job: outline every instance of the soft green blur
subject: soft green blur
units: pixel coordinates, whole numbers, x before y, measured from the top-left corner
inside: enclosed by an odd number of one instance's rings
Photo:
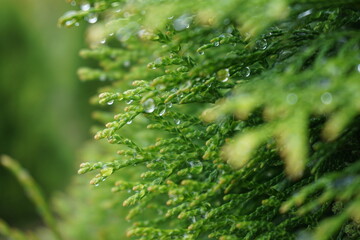
[[[91,86],[83,84],[77,79],[76,70],[79,66],[80,59],[77,54],[83,41],[83,31],[79,29],[60,29],[57,25],[57,19],[71,6],[63,0],[1,0],[0,5],[0,148],[0,154],[6,154],[14,158],[22,164],[34,177],[48,196],[54,191],[64,189],[71,177],[76,171],[75,162],[77,151],[80,147],[83,140],[90,137],[88,131],[90,124],[90,111],[88,101]],[[30,226],[36,223],[38,218],[34,208],[13,176],[0,166],[0,218],[16,226]]]

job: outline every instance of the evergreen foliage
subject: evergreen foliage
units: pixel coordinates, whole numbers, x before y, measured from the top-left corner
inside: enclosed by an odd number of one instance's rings
[[[106,126],[96,129],[95,139],[101,140],[95,149],[88,148],[87,159],[94,160],[80,164],[79,174],[94,173],[90,183],[104,189],[112,186],[112,195],[106,195],[108,210],[97,209],[97,215],[112,213],[111,217],[120,218],[121,207],[116,205],[124,195],[129,194],[122,204],[130,209],[125,218],[133,224],[127,231],[129,239],[298,239],[360,239],[360,203],[359,118],[360,36],[359,31],[360,1],[285,0],[169,1],[108,1],[74,2],[81,10],[67,12],[59,21],[64,26],[75,26],[84,20],[92,24],[88,29],[87,38],[90,48],[80,52],[82,57],[96,61],[98,65],[79,69],[79,76],[83,81],[98,80],[108,83],[91,102],[102,104],[104,110],[95,113],[94,117]],[[120,239],[119,222],[107,218],[105,223],[99,220],[90,225],[99,230],[85,239]],[[96,198],[102,198],[107,194],[99,191]]]
[[[81,163],[79,173],[98,172],[89,183],[97,185],[108,178],[117,179],[119,169],[140,166],[135,174],[141,177],[138,181],[119,180],[111,190],[115,193],[128,190],[133,193],[122,205],[132,207],[126,218],[133,221],[133,227],[126,233],[131,237],[141,239],[308,239],[311,233],[314,239],[359,239],[360,199],[359,193],[358,128],[360,59],[359,50],[359,1],[250,1],[232,0],[228,1],[108,1],[80,2],[82,10],[65,15],[60,21],[66,26],[76,24],[82,19],[97,23],[89,28],[88,39],[91,49],[82,51],[82,57],[99,60],[99,68],[81,68],[78,75],[84,80],[105,80],[110,83],[99,94],[99,104],[110,105],[109,111],[97,114],[97,118],[107,124],[106,128],[97,132],[94,139],[104,139],[122,149],[113,160]],[[145,127],[158,131],[141,138],[122,129],[137,131]],[[114,115],[114,120],[109,119],[110,110]]]

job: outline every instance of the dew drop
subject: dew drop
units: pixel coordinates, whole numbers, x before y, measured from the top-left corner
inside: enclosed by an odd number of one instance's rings
[[[90,13],[85,19],[86,21],[92,24],[96,23],[98,19],[98,18],[97,14],[93,13]]]
[[[198,161],[193,161],[189,163],[191,167],[191,173],[196,174],[200,174],[203,170],[203,166],[202,162]]]
[[[214,46],[217,47],[221,44],[219,43],[221,42],[217,41],[215,43],[214,41]]]
[[[173,104],[170,102],[169,102],[165,104],[167,108],[172,108]]]
[[[256,48],[261,50],[265,50],[266,49],[268,44],[266,39],[260,39],[262,40],[257,40],[256,43]]]
[[[230,76],[229,69],[221,69],[223,70],[219,70],[217,73],[217,79],[222,82],[224,82],[228,81]]]
[[[154,62],[157,66],[158,65],[162,64],[162,59],[161,58],[157,58]]]
[[[182,122],[181,121],[180,119],[174,119],[175,124],[178,125]]]
[[[106,75],[105,74],[101,74],[99,78],[100,81],[105,81],[106,79]]]
[[[130,67],[131,63],[131,62],[127,60],[128,61],[124,61],[123,66],[126,67]]]
[[[146,100],[142,105],[144,109],[144,110],[146,113],[150,113],[154,112],[154,111],[156,107],[155,108],[155,103],[153,99],[151,98],[150,98]]]
[[[100,184],[95,184],[95,187],[98,187],[99,185]]]
[[[198,51],[199,56],[200,55],[204,55],[204,51]]]
[[[65,26],[69,27],[76,24],[77,23],[75,19],[70,19],[72,20],[69,20],[65,22]]]
[[[187,14],[185,14],[181,16],[173,21],[173,25],[175,30],[178,31],[180,31],[186,29],[190,27],[190,22],[191,24],[192,18]]]
[[[90,10],[91,5],[90,4],[89,2],[85,2],[83,3],[82,3],[80,7],[82,11],[86,11]]]
[[[286,100],[288,104],[292,105],[296,104],[298,100],[298,96],[294,93],[291,93],[287,95]]]
[[[132,120],[129,120],[129,122],[128,120],[126,124],[130,125],[132,122]]]
[[[76,1],[71,1],[70,5],[71,3],[71,6],[76,6]]]
[[[327,105],[331,103],[332,101],[332,94],[328,92],[325,92],[323,95],[322,93],[321,100],[322,103]]]
[[[164,108],[164,109],[160,111],[159,116],[163,116],[166,112],[166,108]]]
[[[130,104],[134,101],[131,99],[129,100],[128,101],[127,99],[126,104]]]
[[[107,102],[107,105],[112,105],[114,102],[114,100],[111,100]]]
[[[101,44],[105,44],[106,43],[106,39],[105,38],[101,40],[100,43]]]
[[[249,77],[251,72],[250,68],[248,67],[246,67],[242,69],[241,72],[242,76],[245,77]]]
[[[301,13],[298,15],[298,19],[304,18],[305,17],[311,14],[312,14],[312,9],[310,9],[306,11]]]
[[[358,64],[357,67],[357,71],[360,72],[360,64]]]

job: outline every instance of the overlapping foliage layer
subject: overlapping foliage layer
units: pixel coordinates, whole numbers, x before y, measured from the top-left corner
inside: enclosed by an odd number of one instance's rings
[[[98,161],[81,164],[79,173],[98,172],[90,183],[101,187],[103,181],[117,181],[113,187],[114,198],[124,190],[131,193],[122,205],[132,207],[126,218],[134,223],[127,233],[130,238],[143,239],[360,239],[360,164],[359,160],[360,60],[360,2],[347,0],[338,1],[290,0],[166,1],[109,1],[73,2],[81,10],[68,12],[59,21],[66,26],[79,25],[85,20],[92,24],[88,30],[87,39],[91,49],[81,51],[81,57],[98,61],[98,67],[79,69],[79,75],[82,80],[99,80],[109,83],[100,91],[99,100],[106,110],[94,114],[99,121],[106,123],[106,128],[98,131],[94,138],[105,139],[116,146],[118,155],[106,151]],[[132,171],[134,181],[130,181],[122,176],[125,171]]]

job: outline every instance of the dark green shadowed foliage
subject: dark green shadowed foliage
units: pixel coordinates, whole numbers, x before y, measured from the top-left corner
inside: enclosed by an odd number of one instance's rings
[[[194,239],[301,240],[360,239],[360,118],[360,1],[284,0],[171,1],[163,0],[135,1],[73,1],[76,11],[67,12],[58,22],[67,27],[90,22],[86,38],[90,48],[80,52],[81,57],[98,63],[78,70],[79,78],[84,81],[102,81],[107,83],[91,101],[104,107],[93,115],[104,127],[93,127],[95,139],[100,140],[84,150],[84,160],[78,172],[91,177],[90,184],[99,187],[91,190],[80,184],[75,184],[71,190],[72,194],[59,200],[58,205],[74,207],[81,198],[90,203],[91,207],[79,206],[78,224],[69,227],[67,219],[75,214],[68,210],[61,224],[73,234],[64,235],[65,239],[81,236],[85,239],[154,239]],[[92,230],[87,234],[78,229],[84,221]],[[123,224],[124,217],[129,223],[129,228]],[[69,198],[76,202],[69,204]]]

